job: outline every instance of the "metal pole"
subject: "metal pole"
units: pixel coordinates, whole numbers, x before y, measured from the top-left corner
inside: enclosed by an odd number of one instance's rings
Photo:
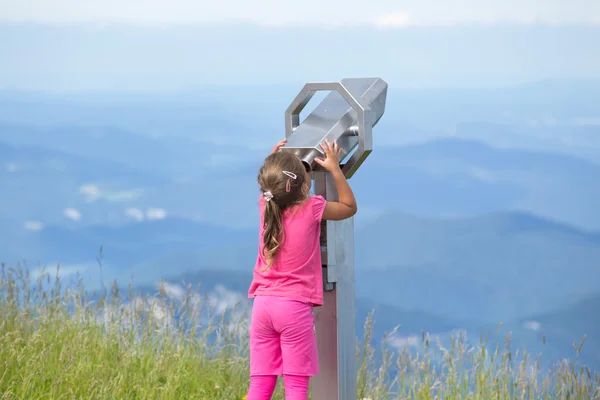
[[[324,139],[337,140],[342,150],[342,159],[348,158],[341,170],[349,180],[372,151],[372,130],[384,113],[387,94],[387,83],[379,78],[357,78],[333,82],[307,83],[285,111],[285,120],[287,143],[281,150],[291,152],[300,158],[314,179],[314,192],[329,201],[338,201],[337,189],[331,174],[318,167],[314,161],[315,157],[323,156],[320,144]],[[356,400],[356,362],[354,256],[354,219],[350,218],[342,221],[323,221],[321,229],[321,244],[324,298],[323,306],[315,308],[315,325],[319,355],[320,373],[312,379],[312,400]],[[300,122],[300,113],[316,92],[325,90],[332,91],[311,113],[304,121]]]
[[[312,400],[356,400],[356,350],[355,319],[354,266],[354,229],[353,218],[340,221],[323,221],[321,237],[324,293],[324,305],[315,309],[317,344],[319,351],[320,374],[314,377],[312,383]],[[315,193],[324,196],[327,201],[338,201],[338,194],[332,175],[327,172],[313,172]]]

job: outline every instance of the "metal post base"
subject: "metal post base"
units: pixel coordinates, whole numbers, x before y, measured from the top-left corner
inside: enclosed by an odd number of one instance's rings
[[[319,352],[319,365],[320,373],[312,379],[312,400],[341,399],[338,394],[338,390],[337,339],[337,312],[336,291],[324,292],[324,305],[315,309],[315,318],[317,341],[317,345]]]
[[[356,353],[354,259],[354,230],[353,217],[342,221],[325,221],[321,242],[325,244],[321,262],[326,266],[324,288],[324,305],[315,309],[315,320],[319,358],[320,374],[312,379],[312,400],[356,400]],[[328,201],[334,201],[338,199],[334,180],[330,173],[322,172],[314,172],[315,182],[315,194],[323,195]]]

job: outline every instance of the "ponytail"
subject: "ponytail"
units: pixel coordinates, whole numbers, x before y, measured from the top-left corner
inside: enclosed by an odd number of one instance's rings
[[[282,219],[282,210],[276,202],[272,200],[270,201],[266,201],[264,213],[264,233],[263,235],[264,251],[263,255],[267,261],[267,265],[265,271],[270,268],[274,260],[277,251],[282,245],[284,238],[284,233]]]
[[[271,154],[265,159],[264,165],[260,168],[257,180],[264,198],[264,205],[263,220],[262,255],[266,263],[265,271],[271,267],[278,251],[283,244],[285,235],[283,224],[284,211],[291,207],[299,204],[306,199],[310,188],[310,179],[300,158],[289,152],[278,151]]]

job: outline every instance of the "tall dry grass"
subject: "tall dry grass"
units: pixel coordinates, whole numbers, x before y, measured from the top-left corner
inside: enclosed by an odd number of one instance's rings
[[[244,398],[248,386],[247,311],[243,306],[224,313],[217,313],[204,298],[190,288],[177,296],[167,293],[163,285],[154,295],[135,295],[131,287],[123,294],[116,285],[100,295],[86,292],[81,284],[65,287],[58,276],[45,275],[33,280],[27,269],[2,267],[0,278],[0,399],[221,399],[232,400]],[[385,337],[377,350],[372,346],[373,318],[372,314],[365,323],[365,334],[357,350],[359,399],[584,399],[600,399],[600,376],[566,360],[547,372],[541,371],[537,362],[524,352],[511,352],[508,346],[491,351],[483,338],[478,345],[470,345],[460,336],[453,337],[449,349],[430,342],[429,337],[423,334],[421,351],[416,352],[406,349],[394,351]],[[279,384],[275,398],[284,399],[283,390]]]

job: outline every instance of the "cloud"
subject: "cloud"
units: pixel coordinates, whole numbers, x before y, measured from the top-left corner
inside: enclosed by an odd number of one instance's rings
[[[23,227],[25,229],[31,231],[39,231],[43,230],[45,226],[42,222],[34,220],[28,220],[24,222]]]
[[[185,304],[186,322],[197,322],[197,326],[207,325],[209,318],[217,316],[228,311],[234,311],[232,322],[222,327],[231,333],[244,335],[248,328],[250,317],[250,309],[242,306],[249,303],[247,299],[242,293],[235,292],[218,285],[205,296],[195,291],[188,291],[180,285],[162,281],[157,287],[159,293],[166,296],[166,301],[155,297],[135,296],[130,303],[126,303],[118,306],[110,305],[103,307],[102,314],[97,316],[96,322],[108,326],[119,326],[123,328],[130,328],[136,324],[136,314],[141,312],[151,314],[159,330],[170,327],[175,327],[184,320],[176,318],[180,311],[185,309],[177,306]]]
[[[162,282],[159,288],[167,295],[171,298],[180,302],[184,301],[186,297],[186,291],[183,287],[179,285],[166,282]]]
[[[95,263],[83,263],[80,264],[59,265],[58,270],[56,267],[52,268],[48,268],[44,267],[37,268],[32,271],[32,277],[35,279],[49,275],[51,277],[56,277],[57,275],[64,278],[68,276],[74,275],[78,273],[81,274],[87,270],[95,265]]]
[[[165,209],[158,208],[148,208],[146,212],[146,215],[147,219],[152,220],[160,220],[165,219],[167,214]]]
[[[79,193],[85,196],[87,202],[93,202],[99,199],[102,195],[102,194],[98,186],[93,184],[85,184],[87,185],[82,185],[79,190]]]
[[[524,327],[529,330],[537,331],[540,330],[542,324],[537,321],[527,321],[524,323]]]
[[[390,345],[398,349],[402,349],[404,347],[413,347],[418,348],[422,342],[422,337],[414,335],[408,336],[401,336],[391,337],[389,340]]]
[[[397,350],[402,350],[405,348],[421,348],[425,346],[423,339],[430,343],[436,343],[439,345],[452,339],[452,337],[457,338],[459,337],[466,341],[468,337],[466,329],[456,329],[451,332],[432,334],[427,332],[424,336],[418,335],[400,335],[396,329],[389,334],[388,343]]]
[[[74,221],[79,221],[81,218],[81,214],[79,210],[75,208],[66,208],[63,213],[63,214],[65,217]]]
[[[135,296],[131,302],[116,305],[112,304],[105,305],[96,317],[96,323],[104,325],[106,327],[121,328],[121,332],[125,332],[135,326],[139,326],[138,316],[143,312],[151,315],[155,324],[158,332],[165,332],[165,329],[175,326],[177,321],[174,318],[174,311],[158,298],[148,298],[139,296]]]
[[[143,189],[134,189],[130,190],[125,190],[114,192],[107,193],[103,196],[107,201],[112,202],[119,202],[136,200],[138,198],[144,193]]]
[[[408,13],[404,12],[390,12],[392,13],[385,14],[376,19],[375,24],[377,27],[386,28],[395,28],[407,26],[410,24],[410,17]]]
[[[130,201],[134,200],[138,198],[143,194],[144,190],[142,189],[138,189],[124,190],[111,192],[103,191],[95,184],[84,184],[79,189],[79,193],[85,196],[85,200],[90,203],[102,198],[109,202],[123,202]]]
[[[472,177],[481,181],[489,183],[493,183],[497,181],[496,175],[493,171],[480,167],[476,166],[472,166],[467,169],[467,174]]]
[[[212,309],[213,309],[220,314],[232,309],[245,300],[244,296],[238,292],[232,291],[228,289],[221,285],[217,285],[214,289],[208,296],[208,302]]]
[[[139,222],[143,221],[145,219],[144,212],[141,210],[137,208],[129,208],[125,210],[125,215],[130,218],[132,218]]]
[[[6,166],[6,171],[11,173],[16,172],[19,168],[17,164],[13,163],[7,163]]]
[[[0,20],[60,23],[87,22],[90,29],[98,29],[105,22],[118,22],[162,25],[189,24],[250,23],[266,26],[288,27],[301,25],[328,28],[362,25],[393,27],[405,27],[408,21],[413,25],[445,25],[493,23],[542,23],[555,25],[584,24],[600,24],[600,2],[593,0],[510,0],[492,2],[475,0],[406,0],[402,2],[402,11],[397,10],[398,0],[371,0],[366,7],[361,0],[304,0],[301,8],[290,0],[257,0],[250,2],[243,0],[225,0],[214,3],[192,0],[129,0],[125,2],[118,0],[27,0],[0,0]]]

